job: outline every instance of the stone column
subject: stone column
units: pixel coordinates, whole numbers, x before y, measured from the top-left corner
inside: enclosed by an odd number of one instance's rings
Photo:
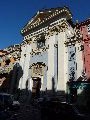
[[[49,46],[48,53],[48,64],[47,77],[47,91],[50,90],[52,90],[52,79],[54,76],[54,49],[55,39],[55,35],[53,35],[49,37],[48,42]]]
[[[22,46],[21,49],[22,51],[21,52],[20,65],[22,69],[23,70],[24,70],[24,66],[25,58],[24,54],[26,53],[26,45]],[[22,89],[22,87],[23,75],[20,79],[19,84],[19,88]]]
[[[41,89],[42,91],[46,91],[47,85],[47,67],[44,67],[44,71],[41,81],[42,85]]]
[[[26,54],[24,66],[23,76],[22,87],[24,90],[26,87],[26,82],[28,78],[29,67],[30,59],[31,46],[29,45],[25,46],[27,47],[26,50]]]
[[[64,43],[66,39],[66,35],[65,32],[60,32],[58,35],[58,80],[57,87],[57,91],[66,91],[66,84],[68,77],[67,73],[68,75],[67,71],[68,72],[67,70],[68,64],[67,60],[68,62],[67,52],[67,48],[66,48]]]
[[[25,89],[26,87],[26,82],[28,78],[29,67],[30,59],[31,46],[29,45],[24,46],[27,47],[21,52],[25,52],[23,53],[22,54],[20,62],[23,70],[23,75],[21,80],[20,81],[19,85],[20,89]]]
[[[57,91],[57,87],[58,77],[58,35],[56,35],[55,38],[54,51],[54,84],[55,82],[54,87],[55,91]]]

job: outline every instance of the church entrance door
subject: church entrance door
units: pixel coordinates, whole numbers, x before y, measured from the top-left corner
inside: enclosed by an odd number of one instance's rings
[[[33,82],[32,91],[32,97],[37,98],[40,96],[40,92],[41,84],[41,78],[37,77],[33,78],[32,77]]]

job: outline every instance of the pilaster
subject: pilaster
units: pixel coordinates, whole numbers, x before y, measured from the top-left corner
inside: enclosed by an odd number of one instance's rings
[[[29,73],[29,68],[30,58],[31,46],[28,44],[27,43],[26,48],[25,61],[24,65],[23,74],[22,88],[25,89],[26,87],[26,82],[28,78],[28,73],[29,75],[28,71]]]
[[[22,45],[24,46],[21,46],[21,52],[20,65],[22,69],[23,72],[24,68],[25,59],[26,49],[26,45]],[[19,88],[22,89],[22,87],[23,75],[20,79],[19,84]]]
[[[23,73],[22,80],[20,82],[21,85],[19,85],[21,89],[25,89],[26,87],[26,82],[28,78],[29,74],[29,70],[30,58],[31,47],[28,43],[25,47],[26,48],[22,57],[21,56],[22,60],[21,58],[21,64],[24,64],[23,65],[22,70],[23,68]],[[23,58],[24,56],[24,60]],[[22,50],[22,52],[23,52],[23,51]],[[22,62],[23,62],[24,63],[22,63]]]
[[[47,90],[52,90],[52,79],[54,76],[54,49],[55,39],[55,35],[53,35],[49,37],[48,42],[49,46],[48,53],[48,65],[47,78]]]
[[[78,79],[81,75],[82,77],[83,67],[83,59],[82,52],[84,51],[81,51],[81,42],[76,41],[78,42],[75,44],[76,50],[76,64],[77,62],[76,66],[77,78]]]
[[[68,78],[67,77],[67,65],[68,67],[67,63],[68,65],[67,60],[68,60],[66,56],[68,55],[64,53],[68,51],[67,50],[65,47],[64,43],[66,39],[66,36],[64,30],[62,33],[61,31],[58,35],[58,80],[57,87],[57,91],[65,91],[66,89],[66,82]]]

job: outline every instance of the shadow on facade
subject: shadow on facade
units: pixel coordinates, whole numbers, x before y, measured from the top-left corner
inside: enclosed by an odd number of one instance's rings
[[[2,73],[4,74],[0,74],[0,78],[2,79],[5,78],[5,79],[0,87],[0,92],[7,92],[8,90],[8,80],[9,82],[8,77],[8,73]]]
[[[44,98],[46,97],[47,99],[48,97],[57,98],[61,101],[64,102],[62,101],[66,101],[66,96],[65,91],[56,91],[55,86],[55,82],[53,77],[52,79],[52,89],[51,90],[47,90],[47,87],[44,91],[39,89],[41,88],[40,82],[36,82],[39,81],[40,81],[40,79],[36,80],[38,79],[34,79],[35,81],[35,83],[33,82],[35,86],[32,85],[32,91],[28,89],[28,82],[29,82],[27,79],[26,84],[26,89],[21,89],[23,90],[17,89],[16,93],[17,91],[17,100],[18,100],[23,104],[28,104],[33,103],[35,99],[41,98],[45,97]]]
[[[34,91],[35,93],[32,92],[31,95],[32,93],[31,98],[33,100],[39,98],[44,98],[42,97],[47,98],[58,98],[58,100],[62,101],[60,102],[65,102],[66,100],[66,95],[65,91],[56,91],[55,85],[55,81],[53,76],[52,79],[52,89],[51,90],[47,90],[47,87],[46,90],[43,91],[43,90],[38,91],[40,92],[38,95],[38,92]],[[37,85],[37,87],[38,87],[38,86]],[[39,85],[39,87],[40,87],[40,86]],[[37,88],[37,90],[38,90],[38,89]]]
[[[6,92],[12,94],[13,94],[17,93],[18,89],[19,81],[23,74],[23,72],[22,68],[19,63],[16,63],[13,67],[13,69],[8,73],[3,74],[4,77],[6,78],[4,82],[3,83],[0,88],[0,92]]]

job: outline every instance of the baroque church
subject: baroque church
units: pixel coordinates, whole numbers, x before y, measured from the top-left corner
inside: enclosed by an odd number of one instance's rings
[[[16,95],[17,100],[18,98],[21,102],[25,102],[28,101],[32,98],[37,98],[43,96],[50,96],[55,95],[60,98],[60,100],[64,101],[66,100],[67,102],[80,104],[89,106],[86,104],[90,102],[90,48],[90,19],[87,19],[87,20],[80,23],[76,23],[74,24],[72,19],[72,15],[68,7],[56,7],[58,8],[54,8],[42,10],[37,12],[35,16],[33,16],[31,20],[22,28],[21,33],[23,37],[22,43],[11,46],[8,47],[3,50],[0,50],[0,92],[5,92]]]
[[[34,95],[39,95],[40,91],[42,92],[49,93],[53,90],[56,92],[61,92],[59,91],[66,93],[67,89],[67,82],[70,81],[75,81],[82,75],[83,67],[82,55],[81,46],[81,37],[75,26],[72,21],[72,15],[70,11],[67,7],[59,7],[61,8],[44,9],[46,10],[38,11],[36,14],[23,28],[21,31],[21,33],[23,37],[23,41],[21,44],[21,51],[20,66],[22,67],[23,73],[23,74],[19,81],[19,86],[20,90],[26,89],[26,88],[31,91]]]

